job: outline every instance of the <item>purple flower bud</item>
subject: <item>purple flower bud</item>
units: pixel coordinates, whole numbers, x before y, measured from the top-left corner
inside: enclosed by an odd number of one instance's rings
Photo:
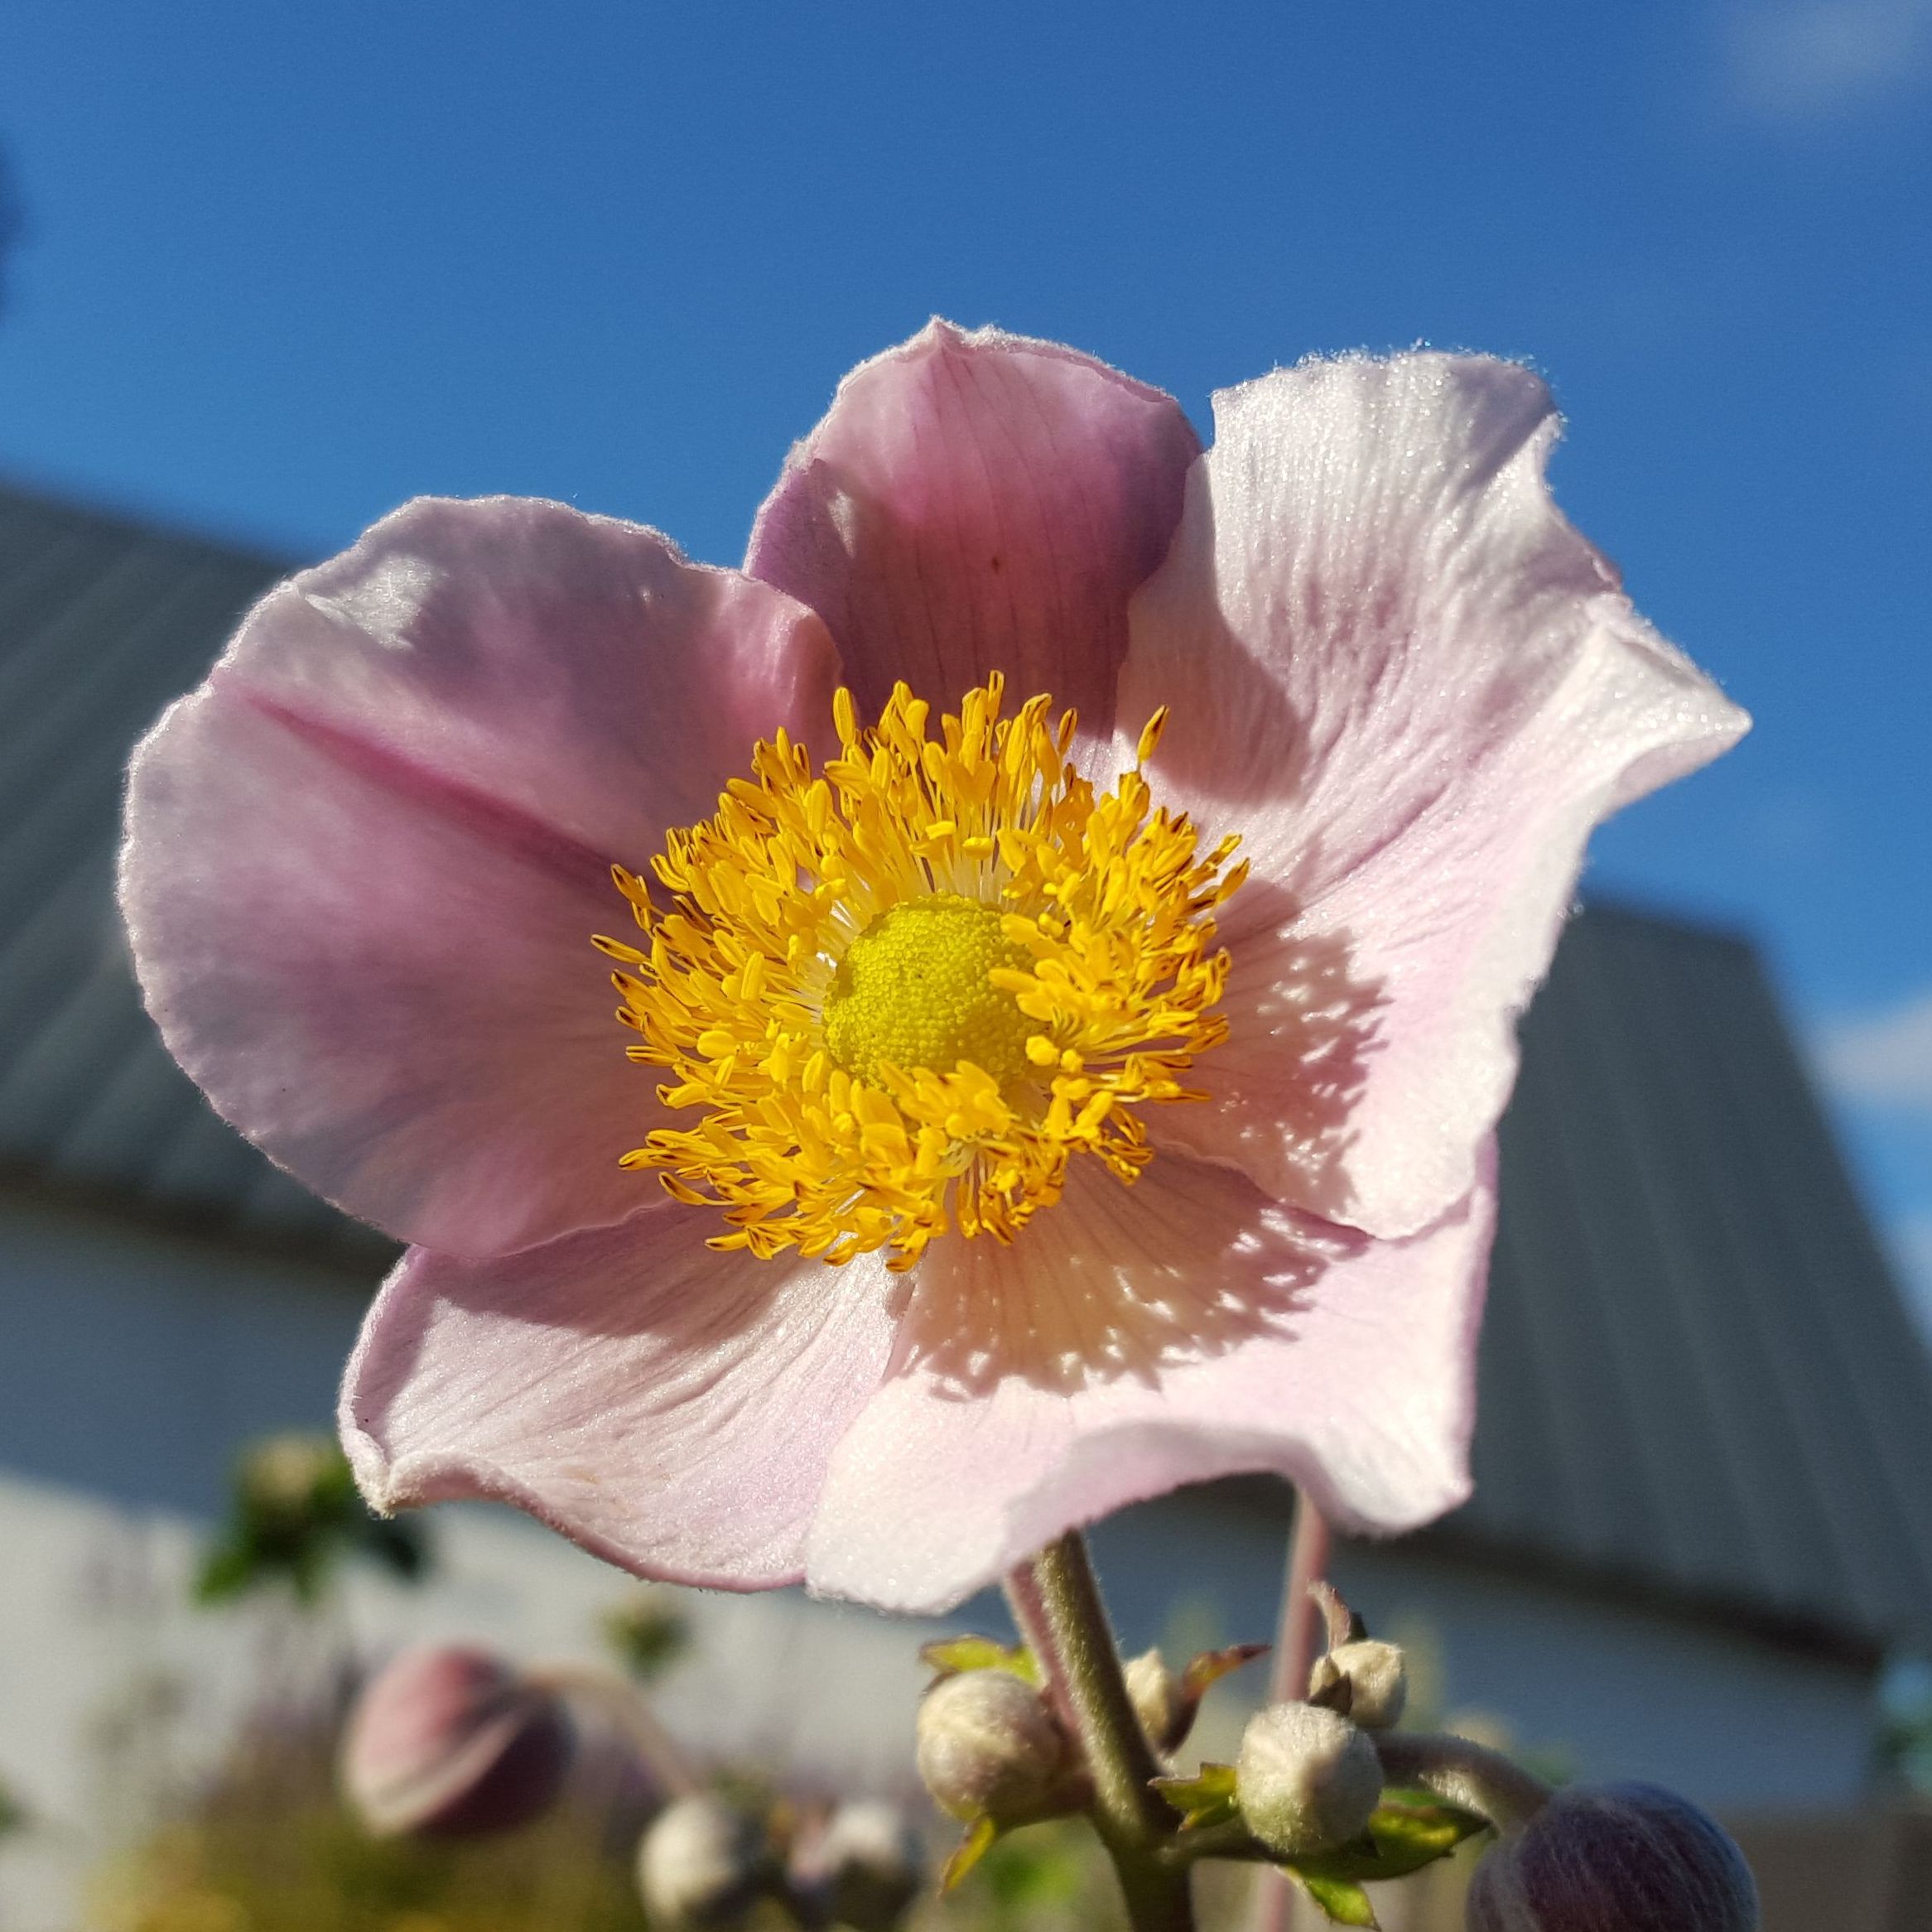
[[[667,1929],[730,1927],[740,1924],[769,1886],[773,1876],[766,1831],[759,1819],[714,1793],[705,1792],[680,1799],[660,1813],[645,1833],[638,1848],[637,1881],[653,1925]]]
[[[426,1647],[402,1653],[364,1687],[349,1716],[341,1748],[340,1774],[344,1793],[368,1828],[378,1835],[475,1836],[511,1829],[538,1816],[556,1798],[572,1755],[574,1737],[566,1713],[552,1694],[527,1684],[507,1663],[478,1648],[453,1645]]]
[[[973,1669],[941,1679],[928,1691],[919,1708],[917,1724],[917,1761],[922,1778],[937,1803],[953,1816],[967,1821],[987,1815],[1005,1824],[1029,1822],[1074,1808],[1067,1790],[1075,1758],[1070,1743],[1040,1692],[1019,1677],[997,1669]]]
[[[1756,1883],[1737,1847],[1711,1816],[1684,1799],[1653,1785],[1622,1784],[1561,1788],[1520,1829],[1505,1838],[1478,1867],[1467,1902],[1467,1932],[1756,1932],[1760,1922]]]

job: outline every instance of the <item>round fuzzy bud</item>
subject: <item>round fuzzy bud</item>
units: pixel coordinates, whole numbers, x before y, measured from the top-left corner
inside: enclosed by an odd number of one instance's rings
[[[1300,1702],[1268,1707],[1250,1720],[1243,1735],[1236,1766],[1236,1797],[1243,1818],[1255,1837],[1270,1849],[1288,1857],[1327,1849],[1356,1838],[1364,1831],[1378,1801],[1382,1785],[1381,1765],[1371,1742],[1355,1724],[1331,1709]]]
[[[919,1708],[917,1724],[917,1761],[922,1780],[937,1803],[953,1816],[967,1821],[987,1815],[1001,1823],[1024,1823],[1061,1810],[1071,1755],[1069,1742],[1039,1691],[1019,1678],[1000,1669],[968,1670],[940,1680],[928,1691]]]
[[[739,1924],[767,1888],[771,1877],[767,1837],[760,1821],[713,1793],[702,1793],[679,1799],[658,1814],[639,1843],[637,1871],[639,1890],[653,1925],[667,1928],[727,1928]]]
[[[540,1815],[557,1796],[575,1743],[567,1715],[552,1694],[528,1684],[505,1662],[484,1650],[464,1645],[440,1645],[407,1651],[395,1658],[361,1689],[345,1726],[339,1766],[343,1792],[369,1830],[378,1835],[476,1836],[511,1829]]]
[[[1507,1836],[1479,1864],[1466,1903],[1467,1932],[1756,1932],[1760,1921],[1756,1884],[1738,1848],[1708,1814],[1670,1791],[1641,1783],[1560,1788],[1520,1831]]]
[[[1127,1662],[1123,1669],[1128,1694],[1147,1740],[1157,1752],[1165,1752],[1174,1749],[1185,1736],[1193,1713],[1193,1704],[1185,1696],[1182,1684],[1168,1667],[1159,1649],[1154,1647]]]
[[[1318,1658],[1311,1672],[1309,1698],[1344,1713],[1362,1729],[1390,1729],[1400,1721],[1406,1699],[1406,1671],[1403,1652],[1397,1645],[1364,1639],[1342,1645]]]
[[[852,1932],[891,1932],[922,1890],[926,1861],[919,1836],[898,1807],[882,1801],[858,1801],[841,1804],[795,1855],[792,1873],[795,1887],[814,1901],[828,1920]]]

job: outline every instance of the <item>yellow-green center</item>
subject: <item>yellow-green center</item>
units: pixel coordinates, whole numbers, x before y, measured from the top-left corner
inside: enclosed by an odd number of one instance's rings
[[[853,940],[837,968],[822,1009],[824,1036],[830,1058],[855,1078],[874,1080],[882,1064],[951,1074],[960,1061],[972,1062],[1004,1085],[1027,1070],[1026,1041],[1038,1025],[1022,1013],[1013,995],[989,983],[995,968],[1030,970],[1030,955],[1002,934],[1000,912],[955,894],[938,894],[894,904]]]

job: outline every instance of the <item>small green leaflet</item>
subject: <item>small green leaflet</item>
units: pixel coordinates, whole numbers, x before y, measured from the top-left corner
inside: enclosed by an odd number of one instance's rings
[[[1183,1817],[1183,1830],[1197,1829],[1235,1819],[1240,1816],[1236,1795],[1236,1772],[1233,1766],[1204,1762],[1193,1777],[1164,1776],[1149,1780],[1152,1785]]]
[[[972,1824],[963,1840],[952,1853],[941,1873],[940,1889],[942,1895],[952,1892],[980,1861],[999,1835],[999,1828],[991,1818],[983,1815]]]
[[[1004,1670],[1037,1686],[1040,1680],[1037,1665],[1029,1650],[1023,1645],[1007,1647],[990,1638],[971,1635],[929,1643],[919,1651],[920,1659],[942,1678],[972,1670],[989,1669]]]
[[[1351,1881],[1315,1876],[1292,1867],[1289,1868],[1331,1922],[1347,1926],[1378,1929],[1378,1922],[1368,1896],[1360,1885]]]

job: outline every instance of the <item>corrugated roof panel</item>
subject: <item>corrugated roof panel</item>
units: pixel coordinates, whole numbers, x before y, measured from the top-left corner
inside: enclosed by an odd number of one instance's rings
[[[1714,1040],[1724,1027],[1745,1050],[1708,1054],[1702,1066],[1714,1105],[1722,1109],[1727,1144],[1754,1175],[1764,1211],[1751,1225],[1768,1301],[1775,1294],[1779,1318],[1768,1323],[1791,1350],[1786,1377],[1820,1509],[1848,1566],[1853,1595],[1874,1616],[1903,1598],[1932,1599],[1932,1443],[1927,1442],[1925,1348],[1890,1280],[1885,1265],[1763,980],[1750,961],[1734,987],[1722,990],[1707,978],[1699,987]]]
[[[1754,959],[1737,942],[1626,913],[1594,908],[1573,922],[1525,1028],[1523,1075],[1503,1131],[1503,1203],[1482,1356],[1476,1499],[1443,1530],[1535,1561],[1729,1607],[1932,1644],[1932,1369],[1891,1285]],[[12,1176],[157,1212],[374,1274],[393,1247],[311,1197],[219,1121],[161,1048],[138,1003],[110,894],[122,768],[130,744],[163,705],[199,679],[243,609],[282,571],[274,561],[0,492],[0,1160]]]
[[[1549,980],[1523,1025],[1523,1074],[1502,1130],[1502,1207],[1480,1365],[1474,1497],[1443,1531],[1819,1628],[1932,1641],[1932,1366],[1884,1265],[1755,956],[1740,941],[1618,910],[1592,907],[1568,927]]]
[[[29,1176],[95,1197],[188,1216],[203,1225],[300,1243],[310,1255],[374,1271],[394,1247],[317,1203],[215,1118],[159,1045],[135,990],[111,894],[123,769],[131,743],[168,701],[198,681],[244,608],[283,571],[276,562],[59,506],[0,488],[0,712],[7,720],[0,767],[0,1157],[17,1180]]]

